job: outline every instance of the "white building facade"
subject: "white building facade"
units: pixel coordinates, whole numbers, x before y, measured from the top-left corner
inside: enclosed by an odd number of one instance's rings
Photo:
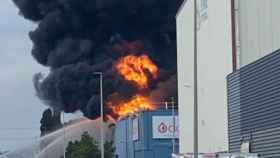
[[[212,0],[199,0],[198,8],[199,12],[198,19],[199,23],[198,28],[198,89],[199,133],[199,152],[211,152],[228,151],[227,118],[226,76],[232,71],[232,54],[231,31],[231,16],[230,1]],[[179,112],[180,136],[180,152],[183,153],[193,152],[193,73],[194,31],[194,0],[187,0],[182,6],[177,15],[178,68]]]
[[[198,0],[198,52],[198,89],[199,133],[199,152],[211,152],[228,151],[228,127],[227,94],[226,78],[228,74],[261,58],[280,48],[280,0]],[[177,15],[178,71],[179,118],[180,128],[180,153],[193,152],[193,77],[194,31],[194,0],[186,0],[179,10]]]

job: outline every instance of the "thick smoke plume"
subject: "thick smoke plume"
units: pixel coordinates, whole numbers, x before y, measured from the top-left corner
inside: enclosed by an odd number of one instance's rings
[[[175,14],[182,0],[13,0],[19,9],[21,16],[38,24],[37,28],[30,32],[29,36],[33,43],[32,55],[36,59],[38,63],[50,68],[50,72],[45,78],[40,74],[35,75],[34,82],[37,94],[44,102],[55,109],[67,112],[72,112],[80,110],[88,117],[95,118],[99,116],[99,82],[98,77],[92,72],[99,71],[104,73],[104,98],[105,100],[116,94],[123,100],[128,99],[137,93],[151,94],[154,101],[157,95],[160,100],[177,95],[176,84],[176,31]],[[159,78],[150,82],[148,88],[144,90],[139,90],[135,84],[125,80],[115,70],[114,65],[118,59],[130,54],[139,55],[146,54],[154,61],[159,68],[160,72]],[[108,114],[110,114],[110,109],[105,109]]]

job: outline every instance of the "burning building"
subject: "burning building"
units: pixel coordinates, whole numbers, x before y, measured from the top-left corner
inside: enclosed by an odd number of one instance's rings
[[[174,16],[182,0],[139,0],[135,1],[119,0],[13,0],[18,8],[20,13],[25,19],[33,21],[37,24],[37,28],[30,32],[29,36],[33,43],[32,55],[37,62],[44,66],[49,67],[50,71],[48,75],[37,74],[34,78],[34,84],[39,98],[46,104],[54,109],[70,113],[80,110],[88,117],[94,119],[100,116],[99,101],[99,86],[98,79],[92,74],[95,72],[103,72],[104,76],[104,97],[106,105],[104,110],[108,116],[118,117],[126,115],[130,112],[138,111],[141,109],[153,109],[157,107],[153,102],[165,100],[171,96],[177,96],[176,33],[176,24]]]

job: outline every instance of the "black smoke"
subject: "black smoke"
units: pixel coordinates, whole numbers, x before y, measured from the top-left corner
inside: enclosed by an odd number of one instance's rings
[[[148,54],[160,69],[161,75],[158,79],[151,82],[150,87],[144,91],[146,92],[156,91],[157,95],[160,91],[160,87],[164,87],[164,91],[168,90],[167,85],[176,87],[174,80],[174,74],[176,78],[176,57],[176,28],[175,15],[182,0],[13,0],[23,17],[38,24],[37,28],[30,32],[29,36],[33,43],[32,55],[38,63],[50,68],[50,72],[45,78],[40,74],[35,75],[34,82],[37,94],[46,104],[58,110],[62,110],[66,112],[72,112],[80,110],[88,117],[95,118],[99,116],[99,85],[98,76],[92,73],[96,71],[104,72],[104,98],[105,100],[113,94],[117,94],[126,100],[140,91],[133,83],[126,81],[115,72],[114,64],[119,58],[128,54]],[[172,90],[172,93],[168,93],[161,95],[168,97],[171,95],[176,96],[177,91]],[[169,83],[168,80],[172,80],[171,84],[161,84],[164,83]]]

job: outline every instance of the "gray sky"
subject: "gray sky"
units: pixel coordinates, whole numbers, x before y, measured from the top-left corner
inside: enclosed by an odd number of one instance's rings
[[[46,70],[34,61],[30,53],[32,45],[28,37],[28,32],[34,28],[34,25],[18,15],[17,12],[18,12],[17,8],[13,5],[12,0],[0,0],[0,44],[1,42],[0,51],[0,89],[1,87],[0,96],[0,104],[1,108],[0,113],[0,150],[12,150],[21,146],[34,140],[34,138],[39,136],[39,130],[41,113],[46,107],[36,98],[32,83],[32,78],[34,73]],[[25,128],[16,130],[13,128]]]

